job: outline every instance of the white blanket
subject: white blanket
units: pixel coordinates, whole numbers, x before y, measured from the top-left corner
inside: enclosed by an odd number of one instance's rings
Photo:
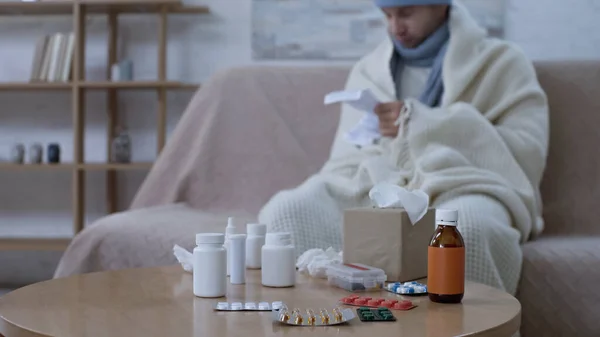
[[[383,139],[378,145],[357,149],[345,143],[343,136],[360,118],[362,113],[344,105],[331,157],[320,172],[295,189],[279,192],[262,210],[258,218],[270,225],[272,230],[288,230],[294,232],[298,253],[311,248],[341,248],[341,227],[343,208],[369,205],[368,192],[373,185],[383,181],[395,183],[408,189],[420,189],[430,196],[432,205],[462,204],[453,201],[465,195],[467,201],[481,200],[482,207],[506,208],[511,220],[506,226],[516,228],[519,235],[485,234],[492,240],[516,240],[514,246],[542,232],[541,203],[538,188],[545,166],[549,135],[547,99],[537,80],[533,66],[518,48],[507,42],[489,38],[459,2],[454,3],[450,16],[451,37],[443,69],[445,91],[440,108],[430,108],[413,99],[405,100],[409,119],[396,139]],[[393,50],[392,42],[386,39],[376,50],[359,61],[353,69],[347,83],[346,90],[369,89],[383,102],[396,100],[394,85],[389,69],[389,60]],[[491,280],[492,276],[472,276],[480,271],[471,270],[471,278],[497,286],[499,282],[513,293],[520,268],[519,253],[507,260],[499,261],[489,244],[478,245],[470,258],[488,260],[485,264],[495,264],[491,268],[496,280]],[[473,216],[466,214],[463,218],[477,223],[463,223],[465,233],[473,226],[489,226],[495,219],[487,221],[484,214]],[[511,274],[509,282],[503,275]]]

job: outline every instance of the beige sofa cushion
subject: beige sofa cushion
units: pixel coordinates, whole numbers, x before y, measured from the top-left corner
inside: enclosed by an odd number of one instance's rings
[[[562,237],[550,238],[546,237],[527,244],[523,247],[524,259],[521,280],[517,296],[522,304],[522,337],[546,336],[597,336],[600,331],[600,292],[598,286],[600,282],[600,237]]]
[[[536,66],[540,81],[549,98],[551,133],[549,155],[546,172],[542,183],[541,190],[544,206],[545,234],[600,234],[600,225],[596,222],[600,217],[600,150],[600,62],[538,62]]]

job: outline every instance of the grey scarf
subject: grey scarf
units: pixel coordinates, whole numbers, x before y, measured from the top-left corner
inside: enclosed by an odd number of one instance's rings
[[[425,86],[425,88],[419,99],[422,103],[432,107],[439,105],[444,90],[442,78],[443,61],[447,50],[450,34],[447,21],[441,26],[422,43],[418,47],[411,49],[403,47],[398,41],[392,38],[395,49],[390,62],[390,69],[396,88],[396,95],[399,99],[401,76],[404,65],[418,67],[432,67],[431,72]]]

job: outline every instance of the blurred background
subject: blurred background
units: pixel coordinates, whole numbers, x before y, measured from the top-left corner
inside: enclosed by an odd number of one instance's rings
[[[0,163],[0,288],[10,289],[25,284],[50,278],[62,253],[59,249],[41,250],[36,239],[71,238],[74,233],[73,167],[74,135],[72,91],[70,85],[51,87],[27,86],[35,75],[36,47],[44,36],[62,34],[65,42],[74,28],[71,15],[17,15],[10,11],[11,5],[0,1],[0,83],[0,159],[5,163]],[[169,16],[166,40],[166,81],[185,84],[181,89],[167,90],[165,129],[167,140],[198,85],[219,70],[246,64],[282,64],[299,67],[331,64],[350,65],[376,45],[386,33],[381,14],[369,0],[295,0],[286,1],[264,0],[185,0],[186,5],[205,6],[210,12]],[[108,206],[107,177],[108,166],[86,167],[85,183],[84,224],[88,225],[112,211],[126,210],[156,156],[159,107],[156,89],[165,85],[163,81],[157,84],[159,57],[159,21],[156,15],[133,14],[119,17],[117,63],[121,63],[120,74],[135,83],[133,90],[121,90],[115,103],[119,111],[118,126],[124,128],[131,145],[130,161],[138,166],[115,166],[117,205]],[[532,60],[600,59],[600,2],[595,0],[544,0],[466,0],[465,4],[493,36],[516,42]],[[110,142],[107,137],[109,84],[98,90],[85,90],[84,163],[103,165],[109,160],[107,153]],[[85,80],[91,82],[111,82],[112,64],[107,63],[107,47],[110,34],[106,15],[97,15],[86,18]],[[13,165],[15,146],[21,143],[26,150],[24,166],[30,159],[30,147],[36,143],[42,144],[45,162],[50,143],[60,147],[60,162],[66,166],[49,169],[33,169]],[[13,242],[29,242],[17,250]],[[17,239],[29,239],[33,241],[13,241]]]

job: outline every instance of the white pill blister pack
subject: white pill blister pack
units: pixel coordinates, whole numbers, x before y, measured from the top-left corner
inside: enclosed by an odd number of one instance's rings
[[[219,302],[215,305],[214,309],[217,311],[266,311],[279,310],[284,304],[280,301],[270,302],[266,302]]]

